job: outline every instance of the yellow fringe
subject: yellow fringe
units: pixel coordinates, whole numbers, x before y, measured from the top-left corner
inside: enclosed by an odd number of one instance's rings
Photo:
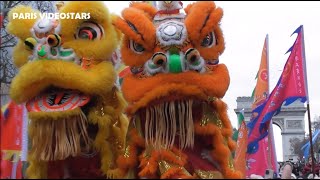
[[[125,171],[120,168],[116,168],[116,162],[117,158],[124,153],[126,144],[125,140],[128,127],[129,121],[123,113],[126,103],[120,92],[116,88],[111,93],[104,97],[100,97],[98,104],[90,109],[87,116],[89,123],[97,124],[99,129],[93,142],[94,148],[100,153],[101,161],[101,171],[108,178],[120,178],[125,176]],[[65,113],[43,113],[39,114],[33,113],[30,117],[47,124],[46,128],[41,128],[41,132],[53,132],[57,130],[48,128],[53,126],[49,122],[43,119],[48,118],[54,120],[58,120],[61,118],[67,118],[68,121],[75,114],[82,111],[79,108]],[[35,160],[30,160],[30,165],[27,171],[29,178],[41,178],[46,177],[47,173],[46,170],[42,164]],[[38,133],[39,135],[38,129],[36,125],[31,124],[29,127],[29,131],[30,137],[34,137]],[[39,158],[31,154],[30,157],[37,159]],[[49,141],[49,139],[44,139],[45,141]]]
[[[29,165],[26,171],[26,178],[29,179],[46,179],[47,177],[47,163],[45,162],[33,159],[32,160],[29,156],[28,159]]]
[[[179,148],[182,149],[189,147],[192,148],[194,144],[194,128],[192,112],[192,108],[193,100],[183,100],[181,101],[174,101],[156,105],[146,108],[146,114],[145,131],[144,136],[146,140],[147,145],[151,145],[157,150],[162,148],[166,149],[170,149],[174,144],[177,134],[179,137]]]
[[[87,121],[85,115],[80,110],[80,114],[76,116],[70,117],[67,119],[62,119],[58,121],[54,120],[32,120],[29,126],[30,133],[30,137],[32,140],[32,147],[30,153],[31,158],[36,159],[36,158],[43,161],[59,160],[63,160],[71,155],[72,156],[77,156],[81,152],[81,148],[80,144],[82,139],[86,149],[89,149],[90,144],[90,140],[88,136],[87,129]]]
[[[121,95],[117,89],[113,89],[113,93],[107,97],[101,98],[102,102],[97,103],[101,105],[91,109],[88,116],[91,123],[98,124],[99,129],[97,133],[96,137],[94,141],[94,147],[100,152],[101,160],[101,169],[103,173],[108,178],[119,178],[124,177],[125,171],[121,169],[116,169],[116,165],[117,157],[123,154],[126,146],[125,141],[127,131],[129,122],[126,116],[122,113],[126,105],[126,103]]]
[[[28,115],[29,119],[34,120],[56,120],[67,119],[71,117],[73,117],[82,113],[81,109],[78,106],[78,108],[71,110],[60,112],[62,111],[56,112],[29,112]]]

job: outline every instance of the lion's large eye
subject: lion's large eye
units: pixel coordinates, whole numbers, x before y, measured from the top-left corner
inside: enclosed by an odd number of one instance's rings
[[[145,50],[143,46],[140,44],[139,44],[132,40],[130,40],[130,45],[129,45],[131,50],[132,50],[137,53],[140,54]]]
[[[103,30],[101,26],[93,22],[84,22],[79,28],[77,33],[76,36],[77,39],[86,39],[88,40],[101,39],[103,35]]]
[[[206,47],[210,47],[214,45],[216,45],[216,38],[213,32],[210,32],[208,35],[207,34],[203,40],[202,39],[201,46]]]
[[[164,66],[165,66],[165,65],[167,62],[167,58],[165,54],[163,53],[156,53],[152,58],[152,60],[153,64],[157,66],[157,67]]]

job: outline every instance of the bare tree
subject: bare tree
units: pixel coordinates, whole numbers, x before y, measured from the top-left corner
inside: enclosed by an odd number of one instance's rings
[[[1,55],[0,66],[1,71],[0,72],[0,82],[6,84],[10,84],[12,80],[12,78],[16,75],[17,71],[16,67],[13,65],[12,58],[12,52],[13,48],[17,43],[17,39],[6,31],[6,27],[8,23],[8,12],[14,7],[18,5],[28,5],[38,10],[43,13],[45,12],[47,13],[54,12],[55,10],[53,1],[0,1],[1,13],[2,18],[1,31],[1,40],[0,51]]]
[[[301,147],[307,143],[308,141],[309,143],[309,140],[307,136],[305,137],[304,138],[304,139],[297,138],[293,138],[289,140],[291,146],[290,150],[291,149],[292,154],[298,155],[301,160],[302,158],[304,153],[302,149],[301,151]]]
[[[310,141],[309,136],[309,134],[305,134],[307,135],[303,138],[305,139],[294,138],[290,139],[291,149],[292,153],[295,154],[297,154],[301,159],[303,156],[303,152],[301,149],[304,145]],[[314,133],[316,129],[320,129],[320,116],[316,115],[312,123],[312,133]],[[317,138],[313,144],[313,152],[316,153],[320,153],[320,138]]]
[[[315,115],[314,119],[312,123],[312,124],[313,129],[311,130],[315,131],[316,129],[320,129],[320,116],[319,115]]]
[[[56,11],[54,7],[55,3],[54,1],[0,1],[0,25],[1,29],[0,50],[0,89],[1,87],[0,96],[0,108],[4,104],[8,102],[9,98],[9,90],[11,82],[13,78],[17,73],[17,69],[13,63],[12,58],[13,47],[17,44],[17,39],[6,31],[6,27],[8,23],[8,13],[10,10],[18,5],[27,5],[32,7],[38,10],[43,13],[46,12],[48,13]]]
[[[51,13],[55,12],[54,2],[50,1],[32,1],[32,4],[31,4],[33,8],[38,9],[40,12],[45,13],[43,12],[47,13]]]

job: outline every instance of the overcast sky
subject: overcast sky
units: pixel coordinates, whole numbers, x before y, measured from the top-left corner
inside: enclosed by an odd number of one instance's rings
[[[237,118],[234,109],[236,109],[236,99],[240,96],[250,96],[255,86],[255,77],[260,65],[261,56],[264,40],[267,33],[269,36],[269,63],[270,93],[279,79],[280,75],[290,53],[284,55],[287,51],[294,43],[296,36],[289,37],[300,25],[304,25],[305,49],[306,55],[307,73],[311,115],[312,121],[315,115],[320,115],[320,10],[320,2],[278,1],[258,1],[254,2],[244,1],[215,1],[216,5],[224,10],[224,14],[221,23],[225,39],[226,48],[220,59],[220,63],[226,64],[229,70],[231,81],[229,89],[224,98],[229,107],[228,113],[233,126],[238,127]],[[129,6],[129,1],[106,1],[105,3],[108,7],[110,11],[120,15],[121,10]],[[306,133],[308,128],[307,114],[306,112],[305,119]],[[192,2],[183,1],[184,6]],[[279,134],[279,130],[275,129],[275,134]],[[278,154],[283,150],[277,149]],[[277,159],[282,160],[282,154],[281,157]],[[282,138],[275,138],[276,140]]]

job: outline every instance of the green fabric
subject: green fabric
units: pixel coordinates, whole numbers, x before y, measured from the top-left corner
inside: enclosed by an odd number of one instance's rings
[[[238,120],[239,128],[242,122],[243,122],[245,118],[244,117],[243,111],[240,111],[239,115],[238,113]]]
[[[148,64],[151,69],[157,69],[155,68],[159,67],[154,64]]]
[[[41,50],[38,51],[38,55],[42,57],[46,55],[45,47],[43,46],[41,46]]]
[[[170,58],[169,65],[169,72],[174,73],[178,73],[182,72],[181,62],[180,59],[180,55],[175,54],[171,54],[173,55],[170,55],[169,60]]]
[[[255,98],[254,97],[255,91],[255,87],[252,92],[251,99]]]
[[[245,126],[245,122],[244,113],[243,111],[245,110],[241,110],[238,115],[237,118],[238,116],[238,130],[236,130],[233,134],[232,139],[235,141],[237,141],[238,137],[239,130],[241,126],[241,125],[243,122]]]
[[[254,99],[255,89],[257,87],[255,87],[252,92],[251,99]],[[258,75],[259,71],[258,71],[255,78],[256,80],[258,77]]]
[[[73,52],[73,51],[68,50],[70,51],[64,51],[60,50],[60,55],[64,57],[70,56]]]
[[[119,84],[122,85],[123,79],[124,78],[119,78]]]
[[[239,132],[238,131],[237,129],[233,134],[232,139],[237,142]]]

